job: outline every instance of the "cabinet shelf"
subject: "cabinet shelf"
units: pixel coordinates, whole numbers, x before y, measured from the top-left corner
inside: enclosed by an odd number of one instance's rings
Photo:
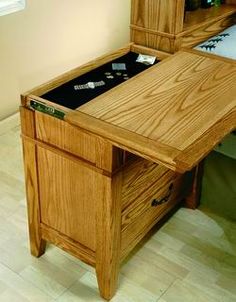
[[[229,5],[225,4],[218,7],[213,7],[206,9],[201,8],[195,11],[187,12],[186,12],[183,26],[183,30],[184,32],[188,31],[192,31],[204,25],[206,25],[227,17],[233,15],[236,11],[236,7],[232,5]]]

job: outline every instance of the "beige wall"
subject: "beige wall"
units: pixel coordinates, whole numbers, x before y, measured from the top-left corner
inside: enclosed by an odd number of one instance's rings
[[[83,63],[97,56],[108,52],[129,42],[129,30],[130,0],[27,0],[26,10],[0,17],[0,120],[10,115],[18,110],[20,93],[25,91]]]

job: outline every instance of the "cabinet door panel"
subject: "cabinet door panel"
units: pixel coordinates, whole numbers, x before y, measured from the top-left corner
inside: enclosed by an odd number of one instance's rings
[[[96,193],[96,172],[80,164],[70,160],[48,150],[38,147],[38,164],[39,182],[40,204],[41,222],[45,224],[87,247],[95,251],[95,202],[98,197]]]

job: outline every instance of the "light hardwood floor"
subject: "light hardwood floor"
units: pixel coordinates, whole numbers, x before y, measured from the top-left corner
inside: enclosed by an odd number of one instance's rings
[[[231,302],[236,301],[236,224],[201,208],[196,211],[180,208],[162,227],[140,246],[136,250],[122,266],[118,292],[111,302]],[[12,119],[6,124],[0,122],[0,302],[40,302],[55,301],[62,302],[103,301],[99,296],[94,270],[73,257],[53,246],[49,245],[45,254],[39,259],[32,257],[29,252],[27,226],[26,207],[20,135],[19,119]]]

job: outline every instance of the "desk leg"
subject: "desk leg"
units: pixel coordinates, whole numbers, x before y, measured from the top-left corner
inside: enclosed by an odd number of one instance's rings
[[[23,143],[24,163],[25,167],[26,189],[27,198],[28,218],[29,234],[30,240],[30,244],[31,254],[36,257],[40,256],[44,253],[46,245],[46,241],[41,238],[40,221],[39,202],[38,192],[37,171],[36,151],[36,147],[34,143],[27,141],[23,139]]]
[[[186,197],[185,202],[186,207],[191,209],[195,209],[199,206],[200,202],[201,192],[202,181],[203,173],[204,161],[201,161],[195,169],[194,174],[194,176],[192,188],[189,195]]]
[[[96,222],[97,230],[96,255],[96,270],[97,278],[100,294],[104,299],[109,300],[112,298],[115,293],[117,287],[120,261],[120,251],[121,229],[121,199],[122,177],[122,172],[120,172],[111,178],[101,175],[97,176],[100,177],[98,192],[98,196],[104,196],[97,204]]]

